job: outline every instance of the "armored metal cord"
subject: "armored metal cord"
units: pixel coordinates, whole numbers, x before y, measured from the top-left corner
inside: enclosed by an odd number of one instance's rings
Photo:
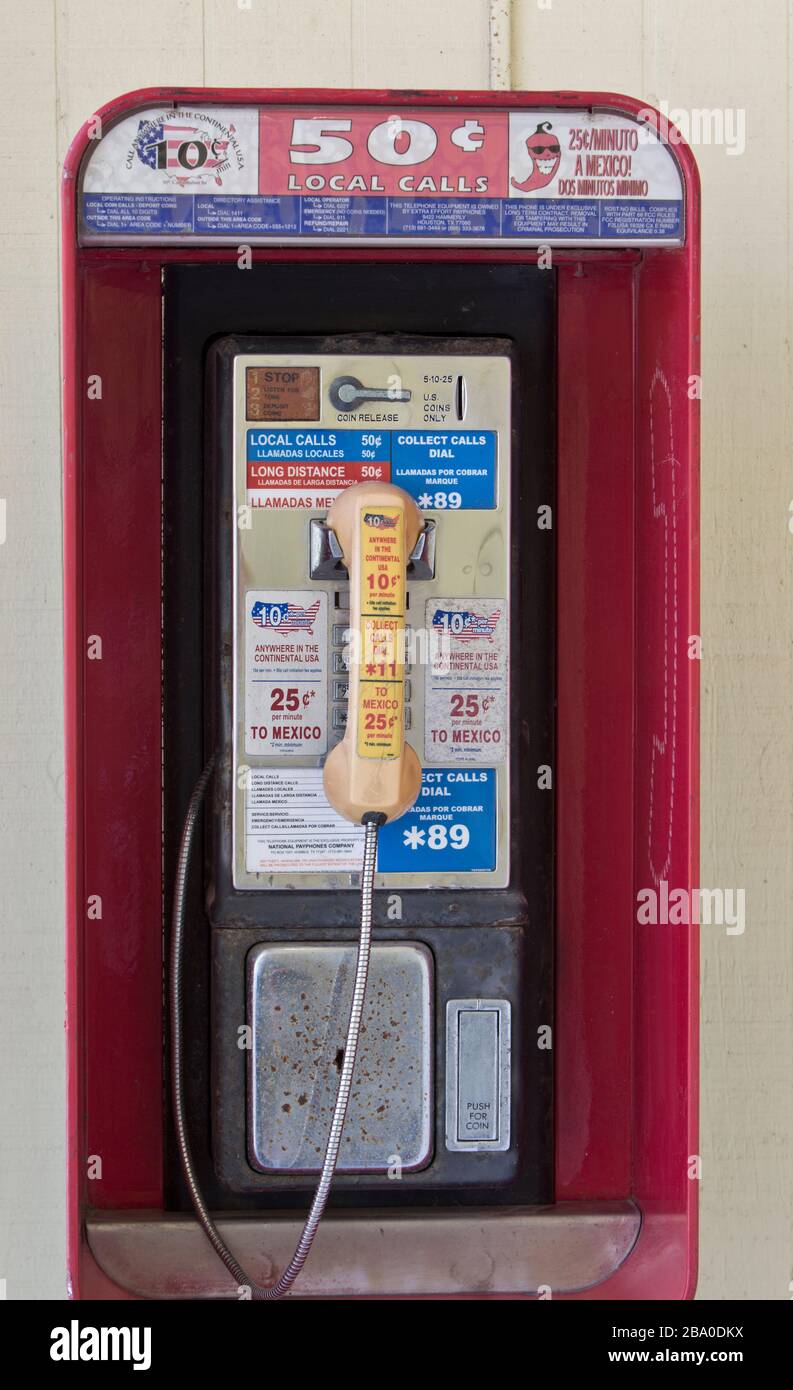
[[[379,827],[386,818],[378,813],[368,813],[363,819],[365,830],[361,885],[361,917],[355,976],[346,1043],[339,1085],[319,1181],[296,1249],[287,1267],[271,1287],[260,1286],[247,1275],[221,1236],[205,1204],[196,1173],[186,1123],[182,1078],[183,1066],[182,1003],[182,963],[186,890],[197,822],[215,763],[214,754],[203,770],[193,790],[183,828],[174,884],[170,967],[171,1080],[174,1123],[181,1166],[196,1217],[220,1260],[241,1288],[250,1290],[253,1300],[279,1300],[291,1287],[307,1260],[326,1205],[337,1162],[355,1066],[370,959],[374,875]]]

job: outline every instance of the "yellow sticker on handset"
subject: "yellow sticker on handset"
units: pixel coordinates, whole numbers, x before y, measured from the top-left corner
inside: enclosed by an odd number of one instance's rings
[[[360,515],[360,588],[361,640],[358,693],[357,750],[359,757],[394,759],[402,755],[404,740],[404,687],[405,555],[404,513],[401,507],[383,506],[363,509]]]

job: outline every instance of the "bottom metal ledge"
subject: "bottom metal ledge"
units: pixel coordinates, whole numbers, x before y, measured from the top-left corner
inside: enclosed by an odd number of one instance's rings
[[[500,1208],[403,1213],[366,1211],[330,1213],[321,1224],[310,1258],[290,1298],[400,1297],[534,1294],[543,1287],[557,1294],[585,1289],[604,1281],[627,1258],[639,1234],[641,1216],[634,1202],[560,1204],[546,1208]],[[194,1219],[185,1215],[139,1212],[92,1213],[87,1220],[88,1245],[101,1268],[121,1289],[151,1299],[234,1298],[241,1296]],[[218,1220],[219,1229],[239,1260],[257,1282],[271,1283],[289,1260],[302,1230],[303,1216],[272,1214],[254,1217],[229,1216]]]

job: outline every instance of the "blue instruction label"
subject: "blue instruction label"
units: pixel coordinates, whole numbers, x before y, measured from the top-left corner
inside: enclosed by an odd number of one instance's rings
[[[391,480],[412,495],[422,509],[493,509],[496,505],[497,432],[492,430],[422,430],[396,431],[392,432],[391,461]]]
[[[247,429],[247,457],[249,462],[295,461],[310,464],[317,462],[325,463],[352,462],[388,462],[390,455],[390,444],[388,431],[323,428],[286,429],[275,426],[263,426]]]
[[[316,426],[297,429],[268,425],[247,429],[247,459],[248,491],[256,497],[255,505],[282,506],[297,504],[323,509],[344,488],[361,481],[392,481],[409,493],[423,510],[493,509],[496,505],[497,432],[493,430],[364,430]]]
[[[413,808],[397,820],[382,827],[380,831],[377,868],[379,872],[420,873],[490,871],[496,868],[496,774],[494,769],[440,769],[424,768],[421,791]]]

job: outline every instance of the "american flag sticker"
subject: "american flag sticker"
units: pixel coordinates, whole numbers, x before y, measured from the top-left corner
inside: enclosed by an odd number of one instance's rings
[[[210,182],[222,188],[224,174],[231,168],[231,144],[236,132],[233,124],[226,130],[214,129],[200,123],[173,119],[159,121],[141,120],[134,146],[140,163],[153,170],[162,171],[180,187],[196,184],[202,185]]]
[[[501,608],[488,612],[468,610],[453,610],[437,608],[432,617],[432,626],[436,633],[448,634],[450,638],[465,642],[482,640],[492,642],[501,616]]]
[[[320,606],[320,601],[318,597],[309,607],[287,601],[278,602],[258,601],[254,602],[251,611],[251,619],[257,627],[279,634],[291,634],[297,632],[304,632],[312,636]]]
[[[90,160],[85,172],[83,194],[109,196],[120,192],[145,195],[150,212],[160,198],[172,199],[175,194],[237,195],[258,193],[258,111],[254,108],[184,107],[152,108],[139,112],[111,127],[96,144],[98,157]]]

